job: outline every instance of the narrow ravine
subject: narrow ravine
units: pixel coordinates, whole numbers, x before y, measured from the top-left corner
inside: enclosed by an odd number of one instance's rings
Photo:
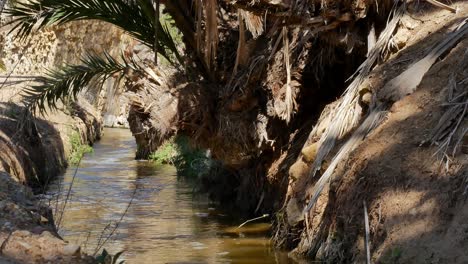
[[[246,219],[231,219],[229,212],[222,212],[203,195],[195,193],[193,185],[181,177],[177,177],[175,169],[169,166],[163,167],[155,166],[149,162],[134,160],[136,146],[130,132],[122,129],[106,129],[102,140],[95,144],[93,153],[85,155],[77,171],[62,220],[59,224],[59,233],[64,239],[76,244],[81,244],[86,253],[93,254],[99,242],[105,240],[125,211],[130,201],[132,202],[126,214],[113,235],[103,247],[113,254],[123,250],[123,258],[129,263],[293,263],[286,254],[272,249],[268,232],[270,226],[266,223],[257,223],[249,225],[239,230],[236,226]],[[56,220],[60,219],[60,213],[76,168],[69,168],[64,176],[51,186],[47,196],[51,201],[51,207],[59,208],[55,213]],[[57,195],[59,201],[56,207]]]

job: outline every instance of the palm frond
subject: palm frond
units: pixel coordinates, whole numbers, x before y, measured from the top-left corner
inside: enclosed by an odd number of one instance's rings
[[[24,39],[34,31],[56,24],[59,25],[73,21],[84,20],[98,20],[107,22],[120,28],[136,39],[140,41],[152,49],[156,43],[155,34],[155,12],[151,4],[151,0],[33,0],[17,3],[4,12],[13,17],[12,21],[9,23],[13,25],[12,31],[16,32],[18,38]],[[177,58],[180,58],[176,46],[167,30],[164,30],[160,22],[158,21],[157,29],[158,29],[157,35],[158,51],[162,56],[171,61],[167,53],[168,50],[175,54]]]
[[[57,109],[57,102],[61,99],[68,97],[75,99],[80,91],[82,90],[94,80],[98,80],[102,82],[116,73],[123,75],[126,69],[134,68],[135,62],[131,60],[127,60],[122,55],[122,62],[118,61],[107,53],[102,56],[94,54],[89,54],[82,58],[82,64],[78,65],[65,65],[62,69],[50,71],[48,75],[37,79],[38,85],[32,86],[25,91],[24,98],[29,109],[33,112],[38,110],[42,113],[46,111],[47,107],[53,110]]]

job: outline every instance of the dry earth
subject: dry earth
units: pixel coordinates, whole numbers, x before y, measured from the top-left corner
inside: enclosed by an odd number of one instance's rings
[[[300,241],[294,253],[333,262],[350,263],[365,263],[364,234],[364,201],[367,206],[370,224],[370,249],[373,263],[467,263],[468,231],[467,183],[468,179],[467,131],[468,121],[465,115],[460,124],[460,131],[465,135],[460,147],[447,163],[437,153],[438,147],[429,143],[430,137],[445,112],[452,80],[465,94],[468,90],[468,39],[465,37],[437,61],[427,73],[415,92],[392,105],[383,124],[373,131],[337,170],[329,188],[324,191],[307,222],[300,221],[299,226],[303,225],[304,231],[299,235]],[[468,12],[468,2],[456,2],[457,14],[431,6],[415,10],[410,9],[401,22],[394,40],[401,50],[392,55],[386,62],[375,69],[366,84],[375,91],[402,72],[412,63],[422,58],[434,44],[440,43],[453,26],[465,19]],[[292,183],[289,191],[296,197],[308,197],[313,188],[311,182],[303,179]],[[308,173],[310,164],[303,155],[290,172],[300,178]],[[293,216],[298,210],[290,201],[286,210]],[[456,121],[456,115],[446,125]],[[290,227],[291,232],[297,232],[297,228]]]
[[[41,117],[29,117],[23,121],[25,110],[21,105],[21,101],[12,88],[5,88],[0,91],[1,98],[9,98],[0,102],[0,230],[0,262],[35,263],[89,263],[89,257],[82,255],[78,246],[69,244],[61,239],[56,232],[53,216],[49,206],[41,203],[28,186],[44,186],[65,169],[71,150],[70,136],[77,131],[81,137],[83,143],[92,143],[101,136],[101,117],[86,100],[80,99],[79,104],[73,105],[71,109],[60,110]]]

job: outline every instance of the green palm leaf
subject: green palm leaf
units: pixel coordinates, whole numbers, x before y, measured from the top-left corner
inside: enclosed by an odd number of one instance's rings
[[[122,62],[117,61],[106,52],[103,57],[95,54],[90,54],[84,57],[81,65],[65,65],[62,69],[50,71],[48,75],[36,80],[40,83],[31,87],[26,90],[24,96],[27,105],[30,110],[34,112],[38,110],[42,113],[46,111],[47,106],[53,110],[57,109],[57,103],[59,99],[70,97],[76,100],[78,93],[94,80],[98,80],[101,84],[108,78],[117,73],[123,76],[127,69],[136,67],[135,61],[128,61],[122,55]]]
[[[56,24],[60,25],[68,22],[80,20],[92,20],[94,19],[107,22],[116,26],[122,29],[135,38],[151,48],[155,45],[155,36],[154,32],[155,24],[154,18],[155,12],[152,7],[151,0],[30,0],[32,1],[19,2],[9,9],[5,10],[5,13],[11,15],[14,19],[9,23],[13,25],[12,31],[16,31],[18,38],[24,38],[29,35],[34,31]],[[172,52],[180,62],[180,57],[176,45],[168,31],[166,31],[158,20],[158,53],[170,61],[167,51]]]

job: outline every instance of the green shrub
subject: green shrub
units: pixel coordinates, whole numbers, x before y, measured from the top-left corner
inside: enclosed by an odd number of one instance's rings
[[[93,151],[92,147],[86,144],[82,144],[81,137],[78,131],[73,131],[70,136],[71,149],[71,153],[69,159],[69,164],[73,166],[77,166],[85,153],[89,153]]]
[[[211,159],[206,156],[206,151],[192,146],[188,138],[180,135],[172,138],[167,141],[155,152],[150,155],[150,159],[159,165],[164,164],[170,164],[176,167],[179,174],[190,177],[197,177],[210,170],[214,163]]]
[[[175,160],[177,155],[178,155],[177,147],[175,146],[173,138],[171,138],[171,139],[165,142],[159,147],[157,151],[151,154],[150,153],[149,159],[153,161],[154,163],[158,165],[165,164],[169,164],[174,165]]]
[[[159,20],[160,20],[162,26],[166,29],[173,41],[176,46],[178,47],[184,46],[184,44],[182,38],[182,34],[179,29],[175,26],[175,22],[174,20],[168,13],[164,12],[164,5],[161,5],[160,14]],[[171,64],[165,57],[158,53],[158,61],[162,64],[160,65],[168,67],[167,66],[171,65]],[[170,52],[168,52],[169,57],[172,61],[176,61],[176,58],[174,54]],[[180,48],[179,48],[179,52],[181,52]]]

